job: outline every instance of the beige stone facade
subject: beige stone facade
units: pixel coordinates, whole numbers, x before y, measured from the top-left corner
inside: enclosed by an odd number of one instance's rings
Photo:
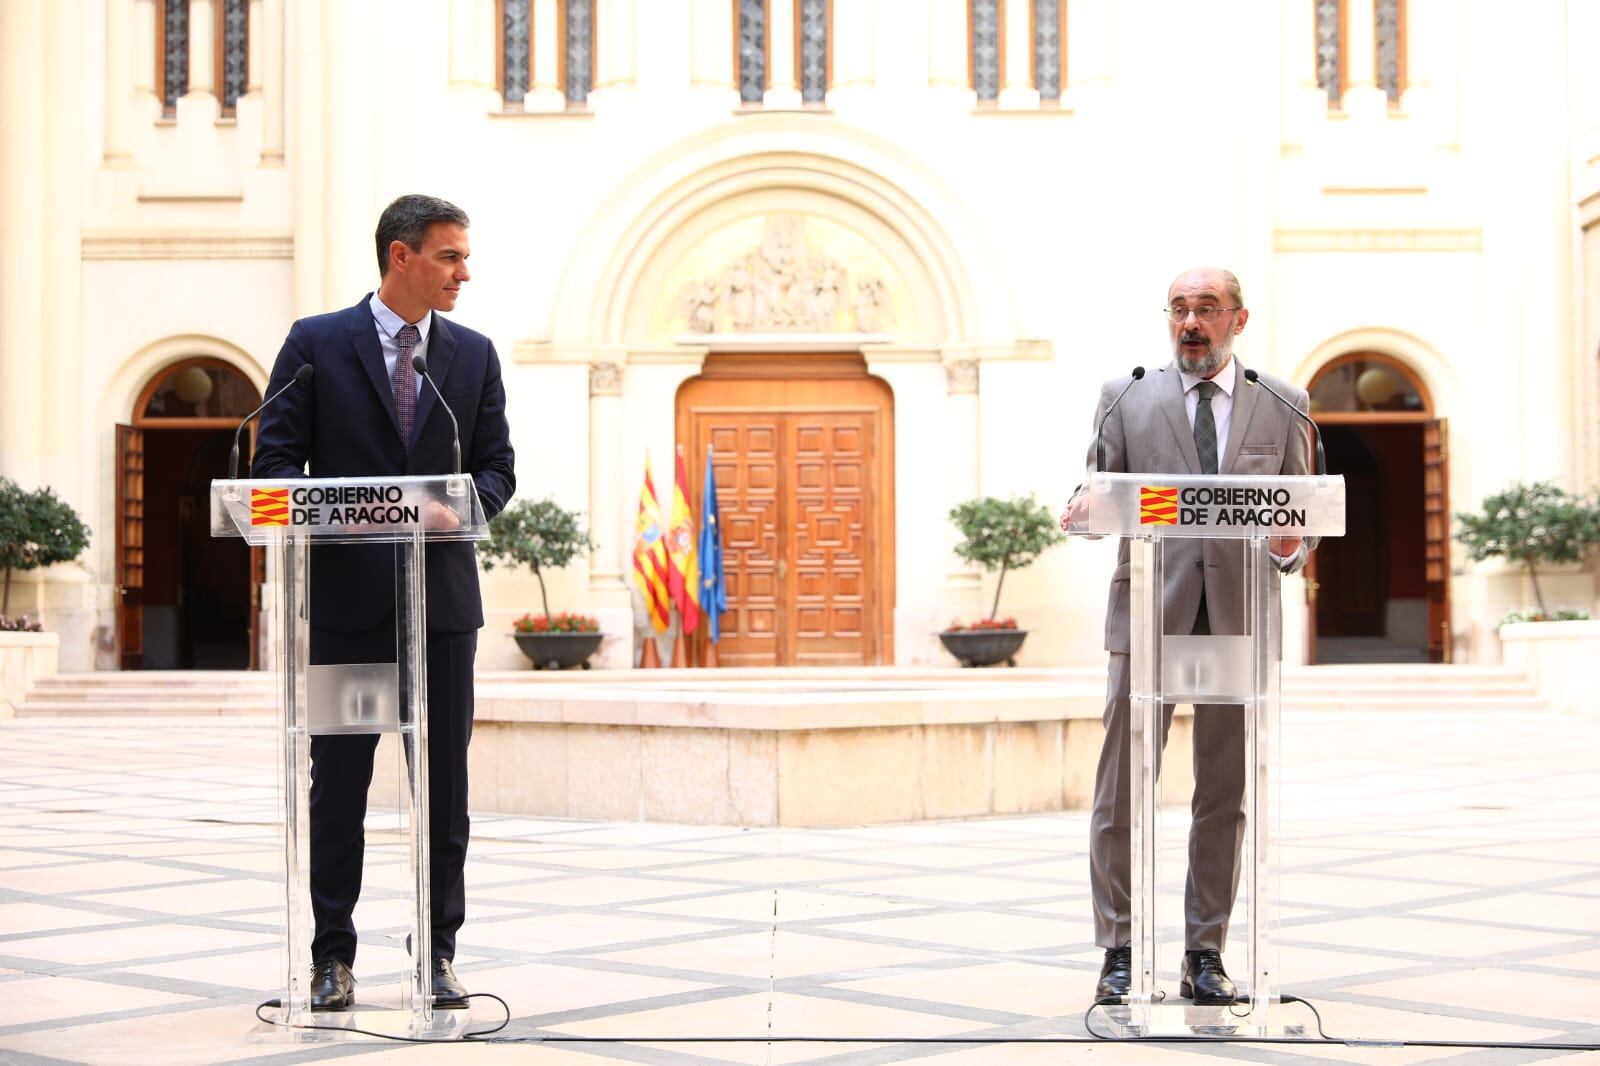
[[[999,98],[980,104],[971,86],[968,9],[960,0],[832,0],[830,83],[823,105],[800,103],[791,0],[769,0],[768,89],[763,103],[740,104],[730,0],[596,0],[594,85],[583,107],[568,108],[557,83],[556,0],[534,0],[530,92],[509,109],[498,85],[496,0],[249,0],[247,80],[231,114],[223,114],[211,46],[225,0],[189,0],[189,88],[167,115],[157,82],[159,0],[0,1],[0,174],[10,254],[0,258],[0,472],[30,487],[48,483],[80,510],[96,534],[84,559],[19,585],[13,600],[60,632],[64,671],[117,666],[119,425],[166,368],[199,356],[221,361],[260,390],[292,319],[350,305],[375,286],[371,230],[384,203],[409,190],[444,195],[472,214],[473,272],[456,317],[493,337],[505,365],[521,494],[584,510],[599,546],[591,559],[553,577],[553,602],[603,618],[608,665],[629,663],[634,645],[629,549],[645,453],[669,486],[678,390],[715,354],[856,352],[893,393],[893,515],[892,663],[946,663],[933,631],[987,610],[994,582],[953,557],[947,510],[971,495],[1034,493],[1055,507],[1078,481],[1100,380],[1170,358],[1160,307],[1171,276],[1192,263],[1224,263],[1239,273],[1253,315],[1239,350],[1245,362],[1307,386],[1339,359],[1366,352],[1399,367],[1449,429],[1434,458],[1455,511],[1517,479],[1551,478],[1580,491],[1600,480],[1600,76],[1578,51],[1600,33],[1600,9],[1581,3],[1500,7],[1422,0],[1403,3],[1403,89],[1390,100],[1373,69],[1373,0],[1345,0],[1343,94],[1318,87],[1314,3],[1075,0],[1068,6],[1061,100],[1043,102],[1032,83],[1029,4],[1005,5]],[[1109,545],[1068,544],[1007,581],[1002,609],[1033,630],[1022,657],[1035,665],[1098,663]],[[1498,661],[1495,621],[1528,598],[1519,577],[1449,552],[1448,651],[1456,660]],[[1396,544],[1422,535],[1389,515],[1370,543],[1394,549],[1379,627],[1415,643],[1428,615]],[[533,578],[490,573],[480,665],[507,669],[521,662],[504,628],[538,600]],[[1593,575],[1576,569],[1546,579],[1555,602],[1593,607]],[[1286,581],[1291,658],[1308,629],[1302,581]],[[1421,480],[1422,437],[1401,460],[1377,450],[1380,474]],[[175,545],[147,542],[148,566]]]

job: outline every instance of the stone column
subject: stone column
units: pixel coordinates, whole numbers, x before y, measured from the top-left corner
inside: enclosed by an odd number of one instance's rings
[[[530,88],[524,99],[525,110],[563,110],[566,106],[564,86],[559,83],[559,68],[565,43],[561,38],[561,21],[558,15],[558,0],[533,0],[531,19]]]
[[[969,46],[967,34],[967,0],[930,0],[929,27],[929,86],[965,89],[970,88],[969,69]]]
[[[287,15],[285,55],[291,64],[288,75],[296,87],[293,129],[296,165],[291,172],[294,190],[294,221],[293,264],[294,318],[304,317],[342,306],[327,301],[325,250],[328,240],[324,227],[327,214],[323,191],[325,126],[329,115],[323,104],[330,80],[326,75],[326,44],[328,9],[315,0],[282,0]]]
[[[1082,95],[1077,90],[1092,85],[1104,88],[1110,82],[1115,41],[1114,34],[1115,0],[1060,0],[1066,7],[1066,35],[1064,55],[1066,85],[1074,90],[1074,96]],[[1311,47],[1308,43],[1305,50],[1310,51]]]
[[[1387,95],[1376,85],[1376,36],[1374,0],[1345,0],[1344,47],[1345,85],[1341,107],[1352,116],[1381,116],[1387,111]]]
[[[636,79],[636,34],[637,0],[596,0],[594,43],[597,49],[596,90],[633,86]]]
[[[45,81],[47,5],[32,3],[0,3],[0,99],[8,103],[0,134],[0,201],[14,206],[7,219],[7,243],[15,249],[34,249],[37,254],[0,257],[0,398],[0,475],[11,477],[27,489],[37,487],[42,477],[40,407],[46,361],[44,346],[43,289],[47,272],[36,256],[57,242],[46,239],[45,212],[40,210],[49,184],[44,160],[46,147]],[[75,347],[64,356],[75,361],[79,354]]]
[[[189,0],[189,83],[187,96],[201,100],[208,97],[215,101],[215,33],[213,0]]]
[[[1026,0],[1010,0],[1002,9],[1003,22],[1001,28],[1004,44],[999,105],[1004,108],[1038,108],[1039,95],[1032,81],[1032,4]]]
[[[476,0],[450,0],[449,17],[449,88],[475,87],[478,74],[475,56],[478,49]],[[503,29],[496,26],[494,39],[497,43]]]
[[[133,41],[133,0],[105,0],[106,40],[105,89],[105,109],[103,166],[122,169],[131,165],[130,128],[129,108],[133,86],[131,65]]]
[[[690,0],[692,49],[691,64],[691,86],[717,89],[737,90],[737,81],[733,63],[735,35],[732,3],[727,0]]]
[[[875,29],[875,5],[870,2],[833,4],[829,46],[832,55],[833,75],[830,90],[870,86],[874,83]]]
[[[262,87],[262,66],[264,55],[263,26],[264,12],[264,0],[250,0],[247,16],[246,42],[247,48],[245,95],[260,94]]]
[[[280,167],[284,164],[285,54],[286,15],[285,0],[261,0],[260,19],[252,21],[250,32],[253,40],[259,37],[262,70],[259,77],[252,72],[251,81],[262,94],[262,137],[260,161],[262,166]]]
[[[132,83],[136,96],[142,100],[146,94],[153,100],[160,94],[157,86],[156,63],[157,10],[155,0],[134,0],[131,31],[133,44]]]
[[[767,108],[798,108],[802,102],[798,85],[796,65],[796,11],[795,0],[769,0],[767,33],[768,43],[767,62],[768,86],[763,103]]]
[[[42,297],[41,320],[50,332],[37,338],[30,355],[48,368],[46,389],[31,398],[37,409],[34,417],[43,421],[40,479],[81,512],[93,515],[92,495],[85,491],[84,395],[82,389],[82,175],[84,156],[81,133],[86,104],[83,40],[83,4],[46,4],[45,72],[36,86],[44,99],[34,107],[45,114],[42,157],[35,164],[47,177],[39,205],[46,239],[41,246]]]
[[[615,361],[592,362],[589,369],[590,419],[589,446],[589,526],[597,547],[591,557],[590,583],[593,590],[624,590],[623,546],[626,542],[620,507],[624,483],[621,465],[621,449],[623,434],[622,388],[622,366]]]
[[[632,514],[622,508],[628,494],[621,464],[623,435],[622,363],[608,360],[619,357],[621,353],[596,353],[589,369],[589,529],[596,546],[590,558],[589,588],[590,612],[598,618],[606,637],[597,665],[607,668],[632,667],[636,630],[631,587],[627,577],[631,539],[626,523]]]
[[[949,506],[977,496],[980,491],[979,462],[979,389],[980,379],[979,362],[971,359],[958,359],[944,363],[947,385],[945,451],[943,458],[944,475],[949,494],[947,502]],[[962,608],[970,607],[981,590],[981,577],[973,567],[960,563],[952,552],[950,556],[956,567],[947,574],[946,590]],[[945,534],[953,547],[957,535],[946,523]]]

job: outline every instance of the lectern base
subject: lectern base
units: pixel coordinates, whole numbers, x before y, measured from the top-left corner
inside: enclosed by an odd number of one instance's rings
[[[1252,1011],[1247,997],[1231,1006],[1197,1006],[1184,1001],[1155,1003],[1143,1008],[1129,1005],[1108,1005],[1099,1007],[1091,1022],[1096,1032],[1111,1039],[1128,1039],[1169,1037],[1220,1038],[1302,1038],[1307,1036],[1304,1026],[1299,1024],[1286,1025],[1276,1017],[1282,1006],[1274,1002],[1272,1012]]]
[[[369,1041],[376,1039],[374,1035],[444,1042],[459,1041],[476,1028],[479,1032],[494,1025],[481,1019],[475,1023],[466,1010],[433,1010],[430,1018],[420,1017],[412,1011],[360,1006],[350,1011],[303,1013],[293,1022],[259,1026],[249,1034],[249,1042],[263,1044],[331,1044],[358,1040]]]

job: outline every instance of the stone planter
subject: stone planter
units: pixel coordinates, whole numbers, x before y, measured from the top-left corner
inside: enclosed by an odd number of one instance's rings
[[[39,678],[54,675],[57,671],[59,635],[53,632],[40,633],[0,632],[0,718],[14,717],[16,705]]]
[[[534,669],[567,669],[575,666],[590,669],[588,660],[600,646],[604,636],[603,632],[579,632],[575,633],[513,633],[519,648],[530,661]]]
[[[1540,693],[1555,710],[1600,716],[1600,695],[1596,694],[1592,665],[1600,659],[1600,620],[1526,622],[1503,625],[1498,631],[1505,665],[1522,671],[1537,684]]]
[[[1028,634],[1027,630],[1015,629],[1007,630],[947,631],[939,633],[939,638],[944,647],[965,667],[977,667],[993,665],[1004,662],[1009,666],[1016,666],[1014,656],[1023,644]]]

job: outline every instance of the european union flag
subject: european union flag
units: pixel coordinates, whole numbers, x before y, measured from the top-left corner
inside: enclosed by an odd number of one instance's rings
[[[719,512],[713,466],[713,449],[708,445],[703,487],[702,522],[698,546],[701,587],[699,601],[701,610],[709,617],[709,641],[716,644],[720,637],[720,614],[728,609],[725,589]]]

